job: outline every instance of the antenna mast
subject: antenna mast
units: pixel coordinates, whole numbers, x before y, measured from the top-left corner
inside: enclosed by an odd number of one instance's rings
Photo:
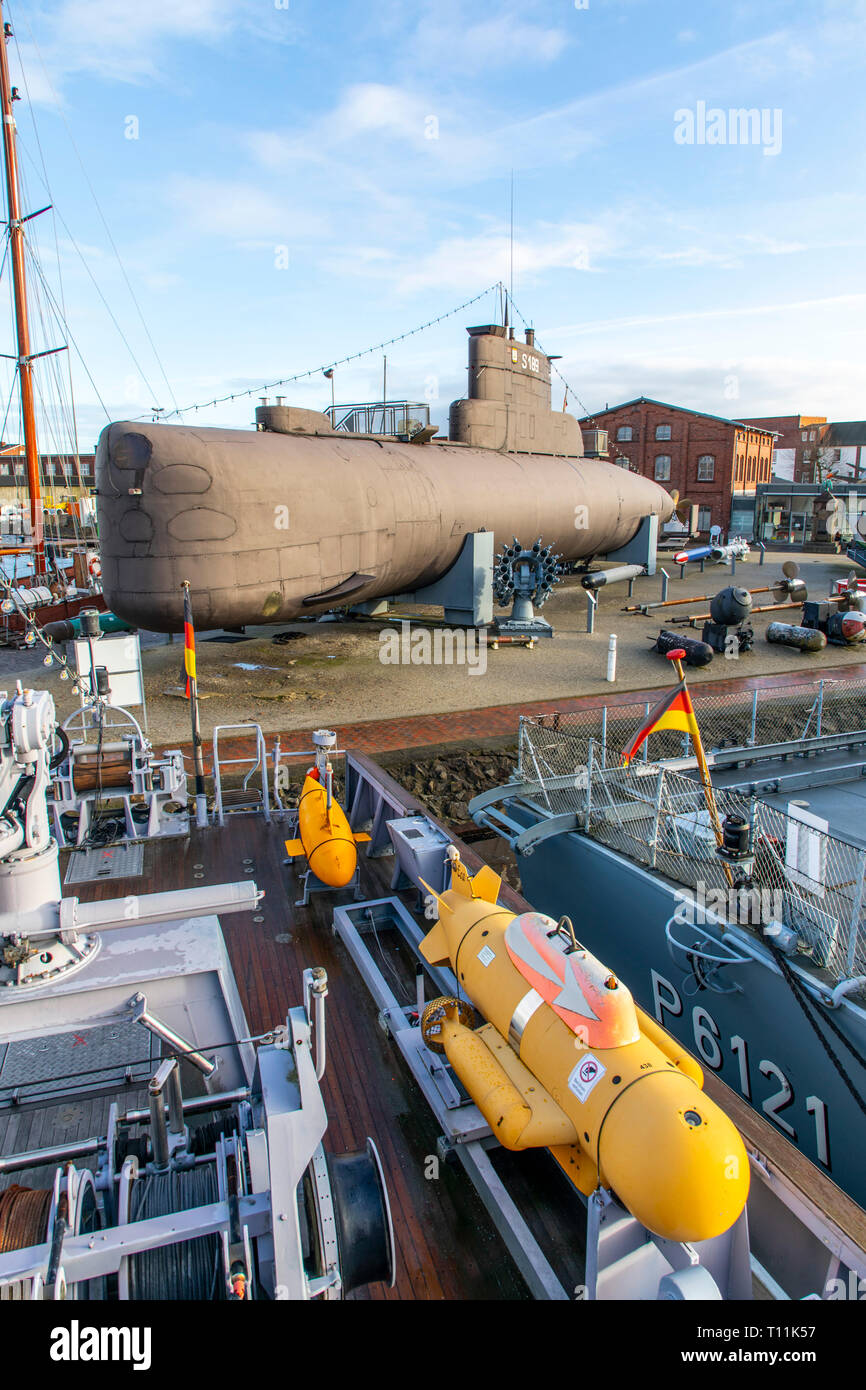
[[[13,90],[10,82],[6,44],[12,33],[10,24],[3,22],[3,8],[0,0],[0,23],[3,27],[3,41],[0,45],[0,103],[3,119],[3,146],[7,199],[9,244],[13,281],[18,355],[17,359],[31,518],[31,532],[35,571],[40,574],[45,568],[43,517],[39,476],[39,460],[36,433],[32,361],[27,303],[23,226],[20,210],[15,122],[12,113]]]
[[[510,224],[509,247],[509,300],[513,303],[514,259],[514,171],[512,168],[510,183]]]

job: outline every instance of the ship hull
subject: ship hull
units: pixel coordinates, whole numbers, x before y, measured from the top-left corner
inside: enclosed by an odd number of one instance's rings
[[[692,968],[681,969],[667,943],[664,927],[683,902],[675,886],[584,836],[569,832],[539,843],[532,854],[519,860],[523,893],[536,909],[555,918],[568,913],[581,942],[627,981],[637,1002],[779,1131],[861,1205],[866,1205],[866,1171],[861,1160],[866,1144],[866,1117],[807,1021],[793,993],[763,943],[741,927],[726,932],[726,942],[736,945],[737,936],[755,958],[750,964],[726,966],[719,974],[720,991],[702,986]],[[847,998],[839,1008],[825,1011],[862,1057],[866,1052],[866,1012]],[[859,1095],[866,1095],[866,1069],[833,1037],[831,1043]],[[539,822],[539,813],[520,801],[509,805],[509,816],[526,828]],[[710,918],[692,930],[695,941],[719,941],[722,933]],[[689,927],[679,927],[681,940],[689,936]]]

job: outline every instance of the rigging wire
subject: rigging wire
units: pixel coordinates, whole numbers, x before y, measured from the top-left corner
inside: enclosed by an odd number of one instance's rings
[[[139,318],[159,369],[167,388],[169,396],[175,407],[174,413],[180,413],[173,390],[127,273],[111,231],[100,204],[59,99],[51,82],[40,50],[29,24],[25,18],[25,24],[47,84],[55,99],[68,136],[106,235]],[[143,379],[156,400],[159,396],[153,390],[139,365]],[[14,37],[15,25],[13,25],[13,36],[20,65],[21,61],[17,41]],[[24,84],[27,91],[25,77]]]
[[[108,420],[111,421],[112,417],[98,389],[76,340],[64,320],[63,326],[66,333],[79,358],[90,383]],[[36,258],[30,255],[29,263],[43,287],[49,301],[59,316],[59,311],[50,286],[46,279],[40,263]]]
[[[81,262],[98,296],[118,333],[145,385],[155,398],[156,394],[98,283],[71,230],[60,212],[54,209],[55,213]],[[95,384],[82,353],[64,318],[63,322],[64,330],[74,348],[109,422],[112,418]],[[18,148],[36,168],[32,157],[25,144],[19,140]],[[46,286],[46,292],[53,301],[53,295],[37,262],[39,274]],[[36,176],[42,180],[37,168]],[[50,191],[46,185],[46,192],[50,197]]]
[[[16,40],[16,46],[33,134],[42,169],[43,182],[49,194],[55,257],[60,300],[60,325],[67,333],[65,292],[62,261],[59,248],[58,220],[49,184],[48,171],[30,96],[25,66],[21,62],[20,51]],[[70,439],[78,485],[83,489],[80,454],[75,406],[75,395],[72,368],[71,354],[67,353],[66,364],[70,406]],[[74,530],[77,539],[79,534],[78,519],[73,510]],[[64,466],[64,481],[69,484]],[[58,390],[58,399],[62,402],[62,396]]]
[[[551,369],[560,379],[570,395],[575,399],[583,411],[588,423],[592,422],[594,417],[573,387],[558,368],[551,362]],[[521,320],[525,329],[532,326],[522,313],[509,293],[508,297],[511,307]],[[537,342],[539,349],[547,355],[541,343]]]
[[[248,389],[238,391],[204,402],[193,404],[164,413],[163,419],[193,411],[209,408],[226,402],[244,398],[307,378],[313,377],[326,370],[341,366],[365,356],[377,353],[386,347],[416,335],[449,318],[501,288],[501,282],[496,282],[463,303],[432,319],[406,332],[347,356],[289,376]]]

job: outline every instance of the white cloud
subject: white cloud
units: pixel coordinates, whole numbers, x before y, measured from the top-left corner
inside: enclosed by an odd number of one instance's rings
[[[181,214],[186,231],[229,238],[258,247],[266,244],[259,241],[250,244],[249,235],[252,228],[260,236],[278,238],[284,242],[323,233],[325,226],[323,219],[310,212],[288,192],[273,193],[250,181],[175,175],[168,181],[164,191],[167,201]]]
[[[429,288],[446,287],[462,290],[478,287],[499,277],[508,282],[511,253],[510,238],[501,228],[491,227],[475,235],[453,236],[443,239],[427,254],[402,260],[397,281],[397,292],[406,294]],[[556,225],[537,223],[515,235],[513,251],[515,274],[523,285],[550,270],[584,272],[597,271],[596,261],[611,246],[611,233],[599,224]]]
[[[452,71],[476,71],[515,65],[549,64],[560,56],[569,42],[568,34],[562,29],[529,22],[519,13],[506,13],[474,24],[455,14],[453,6],[444,10],[438,4],[434,11],[419,23],[414,39],[427,62],[446,62]]]
[[[866,293],[853,293],[827,297],[759,305],[749,304],[708,309],[698,309],[662,315],[635,315],[562,326],[546,331],[558,337],[580,336],[637,327],[649,327],[664,324],[692,322],[719,319],[734,319],[792,313],[815,308],[823,309],[866,306]]]
[[[258,27],[262,21],[262,7],[253,0],[85,0],[60,0],[60,4],[17,14],[16,36],[27,77],[30,99],[35,103],[57,103],[65,78],[76,73],[94,73],[113,81],[132,83],[165,81],[164,60],[171,47],[184,40],[212,46],[227,42],[239,27]]]
[[[565,376],[573,383],[590,413],[643,395],[736,420],[748,417],[816,412],[837,419],[849,418],[851,402],[859,397],[858,368],[849,358],[770,356],[725,357],[712,350],[699,359],[679,353],[606,354],[596,351],[582,359],[569,356],[559,364]]]

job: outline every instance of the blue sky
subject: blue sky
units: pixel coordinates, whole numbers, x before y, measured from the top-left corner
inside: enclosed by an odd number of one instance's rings
[[[671,0],[492,0],[378,0],[374,6],[335,0],[17,0],[4,8],[16,31],[9,53],[13,79],[29,97],[16,106],[29,207],[45,203],[41,159],[62,224],[47,215],[31,226],[43,267],[93,381],[72,354],[81,446],[89,449],[106,420],[197,402],[332,361],[445,312],[509,273],[508,188],[515,176],[514,299],[589,411],[642,393],[723,415],[815,413],[834,418],[863,418],[866,208],[863,169],[866,45],[865,0],[762,0],[698,5]],[[465,325],[490,319],[494,297],[387,351],[389,395],[431,396],[436,419],[465,388]],[[754,143],[678,143],[674,131],[702,102],[706,111],[757,108],[776,124]],[[337,399],[362,401],[380,394],[380,354],[337,371]],[[256,397],[183,416],[200,424],[246,426]],[[325,406],[331,387],[320,375],[283,392],[292,403]],[[119,264],[89,186],[94,192],[124,269]]]

